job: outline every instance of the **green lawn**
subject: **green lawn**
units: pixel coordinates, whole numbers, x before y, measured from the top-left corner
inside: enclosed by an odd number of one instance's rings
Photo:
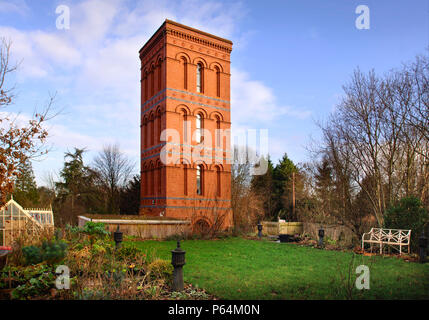
[[[352,297],[356,299],[429,299],[429,262],[423,265],[389,257],[366,257],[348,252],[329,251],[300,246],[293,244],[282,244],[270,241],[260,241],[237,238],[231,238],[222,240],[187,240],[180,243],[186,252],[186,264],[184,268],[185,281],[205,289],[209,293],[223,299],[344,299],[350,296],[346,294],[346,281],[340,280],[351,270],[353,288]],[[154,254],[163,259],[171,259],[171,251],[177,244],[173,241],[142,241],[140,242],[129,242],[125,245],[135,245],[150,255]],[[361,264],[366,264],[370,269],[370,290],[358,290],[353,287],[357,275],[354,269]],[[353,263],[353,268],[348,267]]]

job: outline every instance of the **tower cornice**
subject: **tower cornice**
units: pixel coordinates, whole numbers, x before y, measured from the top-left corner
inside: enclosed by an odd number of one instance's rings
[[[167,35],[193,42],[197,44],[206,46],[211,48],[217,50],[230,54],[232,50],[232,41],[214,35],[176,22],[171,20],[166,19],[165,21],[158,29],[154,34],[139,51],[140,59],[144,56],[162,39]]]

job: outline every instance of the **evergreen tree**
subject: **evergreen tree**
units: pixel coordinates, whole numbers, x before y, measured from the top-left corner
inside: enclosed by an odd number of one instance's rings
[[[333,170],[329,161],[325,155],[322,160],[316,167],[316,172],[314,176],[315,178],[315,191],[318,199],[321,205],[322,210],[325,215],[331,213],[333,197],[334,187],[333,174]]]
[[[289,159],[286,153],[285,153],[282,158],[279,162],[274,169],[273,174],[274,185],[275,205],[275,210],[281,217],[290,219],[295,219],[292,214],[293,203],[292,202],[292,179],[293,173],[297,173],[298,171],[297,167],[294,165],[293,161]]]
[[[97,184],[97,174],[83,163],[83,159],[84,149],[75,148],[75,152],[66,152],[64,166],[60,173],[62,181],[56,183],[58,211],[59,211],[62,219],[66,222],[74,222],[77,215],[87,213],[98,213],[103,210],[103,194]]]
[[[253,175],[251,182],[251,188],[254,193],[260,196],[263,204],[265,217],[268,219],[274,220],[277,218],[275,210],[275,197],[273,192],[274,188],[273,174],[274,170],[273,164],[269,156],[267,160],[268,164],[266,173],[263,175]]]
[[[34,174],[31,161],[28,158],[23,164],[19,166],[19,175],[15,183],[14,191],[13,192],[14,200],[18,202],[22,207],[35,207],[39,205],[39,196]]]
[[[140,190],[141,182],[140,175],[136,175],[128,183],[120,192],[120,214],[138,214],[140,205]]]

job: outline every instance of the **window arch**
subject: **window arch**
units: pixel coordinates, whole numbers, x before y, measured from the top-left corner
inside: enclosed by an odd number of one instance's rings
[[[204,169],[202,165],[198,165],[197,167],[196,174],[196,178],[197,194],[199,195],[203,195],[204,177]]]
[[[147,182],[148,184],[147,177],[147,170],[146,166],[144,166],[142,172],[142,178],[143,184],[142,189],[143,195],[147,195]]]
[[[215,116],[216,124],[216,141],[217,147],[220,147],[221,145],[221,140],[220,142],[221,136],[221,121],[219,116]]]
[[[154,80],[155,76],[155,70],[154,66],[152,66],[150,74],[151,78],[151,96],[153,96],[155,92],[155,87],[154,89],[155,84]]]
[[[158,91],[162,90],[161,89],[162,83],[162,62],[163,61],[159,60],[158,64],[157,68],[158,66]]]
[[[149,173],[147,169],[148,168],[145,168],[144,175],[144,179],[145,183],[144,188],[144,193],[145,195],[149,195]]]
[[[158,169],[158,194],[161,194],[162,188],[162,166],[159,166]]]
[[[198,63],[197,66],[197,72],[196,76],[197,84],[197,92],[199,93],[203,93],[203,80],[204,74],[203,67],[202,63]]]
[[[219,198],[221,195],[221,171],[219,166],[217,166],[216,169],[216,193]]]
[[[153,115],[152,115],[150,120],[151,128],[151,136],[150,138],[151,146],[155,145],[154,144],[155,128],[155,120]]]
[[[183,178],[184,194],[184,195],[188,195],[188,168],[187,164],[183,164],[183,174],[184,174]]]
[[[155,193],[155,179],[154,168],[155,167],[151,166],[150,171],[150,176],[151,174],[150,181],[150,195],[154,195]]]
[[[184,109],[183,114],[183,143],[187,143],[188,141],[188,130],[187,126],[188,116],[186,111]]]
[[[186,91],[187,89],[187,73],[188,65],[187,61],[185,57],[182,57],[181,60],[183,67],[183,87]]]
[[[147,129],[148,123],[146,118],[144,118],[143,123],[143,139],[142,137],[143,143],[143,147],[146,148],[147,148],[148,144],[147,136],[148,134],[148,127]]]
[[[149,72],[145,71],[144,84],[144,100],[147,100],[149,98],[148,85],[148,73]]]
[[[161,132],[162,120],[162,116],[160,111],[158,111],[157,116],[157,132],[158,140],[156,141],[161,142]]]
[[[216,74],[216,93],[217,97],[220,97],[220,71],[219,67],[215,66],[215,69],[214,67]]]
[[[204,140],[203,139],[204,119],[202,114],[200,113],[199,112],[196,116],[196,142],[200,143]]]

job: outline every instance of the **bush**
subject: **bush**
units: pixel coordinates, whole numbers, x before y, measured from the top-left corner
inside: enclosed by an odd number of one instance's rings
[[[110,235],[110,232],[106,230],[105,225],[105,224],[101,222],[97,222],[87,221],[83,227],[73,226],[67,225],[66,228],[69,232],[73,234],[82,233],[92,236],[106,236]]]
[[[45,296],[50,294],[50,290],[55,286],[55,277],[54,268],[45,264],[38,264],[24,267],[7,266],[0,273],[0,281],[6,289],[6,284],[11,277],[14,285],[16,286],[12,292],[12,299],[19,299],[42,298]]]
[[[27,246],[22,248],[22,252],[25,260],[26,265],[32,265],[37,264],[43,261],[43,257],[41,248],[34,246]]]
[[[421,201],[417,198],[413,197],[407,197],[400,200],[396,206],[393,206],[387,210],[384,216],[384,227],[391,229],[411,229],[411,242],[410,246],[413,251],[418,248],[418,239],[424,229],[425,224],[429,222],[429,213],[422,205]]]
[[[106,236],[110,235],[110,232],[105,229],[105,224],[100,222],[96,222],[88,221],[80,231],[86,234],[91,235]]]
[[[145,256],[144,255],[137,247],[133,246],[122,246],[116,253],[116,257],[120,260],[124,261],[125,260],[133,261],[139,258],[143,258]]]
[[[148,269],[149,272],[152,278],[157,279],[161,279],[163,278],[168,279],[172,279],[173,267],[170,261],[161,259],[156,259],[151,263],[149,264]]]
[[[66,255],[67,245],[64,241],[58,240],[56,241],[44,241],[40,247],[36,246],[27,246],[22,248],[22,252],[27,265],[32,265],[40,263],[44,261],[51,265],[55,263],[59,262],[64,259],[65,255]]]

